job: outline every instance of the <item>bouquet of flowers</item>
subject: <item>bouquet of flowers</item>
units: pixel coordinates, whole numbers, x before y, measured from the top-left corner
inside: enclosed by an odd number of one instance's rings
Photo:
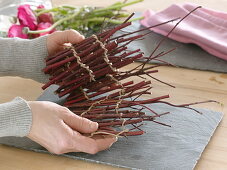
[[[8,31],[8,37],[18,37],[26,39],[35,38],[47,34],[49,34],[57,30],[74,29],[86,35],[89,35],[89,33],[96,33],[100,31],[103,27],[107,28],[107,25],[113,25],[120,24],[124,21],[122,19],[126,18],[130,15],[121,9],[121,8],[137,3],[144,1],[142,0],[136,0],[128,2],[118,2],[104,8],[99,7],[90,7],[86,6],[80,7],[64,6],[54,7],[50,9],[45,9],[44,5],[40,5],[34,10],[31,9],[30,5],[27,4],[19,6],[17,15],[13,24]],[[136,18],[129,20],[132,21],[142,19],[142,17],[138,17],[140,18]]]

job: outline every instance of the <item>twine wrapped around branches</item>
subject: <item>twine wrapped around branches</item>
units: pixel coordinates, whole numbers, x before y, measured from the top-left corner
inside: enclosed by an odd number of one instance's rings
[[[148,33],[136,35],[132,35],[149,29],[147,28],[128,33],[123,33],[119,36],[114,36],[115,33],[128,26],[132,23],[127,21],[129,18],[124,23],[99,34],[90,36],[78,44],[74,44],[70,47],[52,56],[47,57],[46,62],[46,67],[43,69],[44,73],[50,75],[49,81],[42,87],[45,89],[54,83],[60,86],[55,93],[60,97],[67,95],[64,105],[76,114],[94,121],[98,122],[99,126],[98,131],[89,135],[104,134],[122,136],[128,136],[141,135],[145,132],[140,128],[144,121],[152,121],[163,125],[170,126],[156,121],[155,118],[169,113],[157,113],[151,108],[147,107],[146,104],[156,103],[160,102],[170,104],[161,100],[169,97],[169,95],[162,96],[143,100],[139,99],[140,96],[147,94],[152,94],[148,91],[151,89],[151,81],[147,81],[143,76],[144,75],[154,78],[150,74],[158,72],[155,66],[144,66],[149,60],[157,58],[172,51],[162,52],[156,55],[153,53],[148,57],[144,57],[142,52],[138,49],[131,51],[126,48],[128,44],[145,36]],[[132,63],[140,58],[147,58],[147,61],[128,71],[120,71],[121,68]],[[140,76],[143,80],[136,83],[132,81],[134,76]],[[174,19],[158,25],[161,25],[178,19]],[[188,107],[189,105],[178,105],[178,107]],[[145,109],[149,111],[149,115],[144,112]],[[161,45],[159,44],[157,48]]]

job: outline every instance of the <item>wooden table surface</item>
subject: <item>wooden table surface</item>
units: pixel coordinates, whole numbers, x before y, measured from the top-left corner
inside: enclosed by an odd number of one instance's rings
[[[227,74],[193,70],[180,68],[166,67],[160,67],[159,72],[155,76],[160,79],[178,87],[174,89],[157,82],[153,81],[153,87],[152,91],[154,96],[166,94],[170,94],[170,98],[169,101],[178,104],[211,99],[221,102],[223,105],[207,103],[199,105],[198,107],[208,108],[217,111],[221,111],[225,113],[223,120],[219,125],[197,164],[196,170],[227,170],[227,98]],[[113,167],[104,165],[89,163],[64,157],[45,154],[22,150],[11,147],[0,145],[0,170],[39,170],[43,169],[54,170],[60,170],[65,169],[69,170],[76,169],[120,169]],[[17,77],[0,77],[0,103],[9,101],[16,96],[20,96],[28,100],[35,100],[42,92],[41,87],[42,85],[32,80],[24,79]],[[155,10],[159,10],[163,9],[174,2],[180,2],[183,0],[178,0],[152,1],[146,0],[142,3],[128,8],[128,10],[135,11],[142,11],[148,8]],[[84,4],[100,6],[111,4],[117,1],[111,0],[95,0],[97,1],[89,0],[79,0],[75,1],[71,0],[65,0],[64,3],[74,5],[86,5]],[[200,3],[198,4],[219,10],[226,10],[227,0],[219,0],[215,1],[211,0],[194,0],[193,2]],[[59,0],[53,0],[54,5],[59,5],[63,2]],[[135,66],[130,66],[125,69],[129,69]],[[138,63],[134,63],[136,66]]]

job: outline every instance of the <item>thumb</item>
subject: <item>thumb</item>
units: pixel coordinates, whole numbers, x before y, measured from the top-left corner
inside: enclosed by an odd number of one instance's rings
[[[74,113],[66,115],[65,116],[63,119],[66,124],[73,129],[79,132],[84,133],[90,133],[95,132],[98,128],[98,123],[96,122],[91,121],[87,119],[74,114]]]
[[[60,35],[56,35],[55,42],[59,44],[59,45],[63,45],[65,43],[69,43],[73,44],[81,42],[84,38],[85,37],[78,32],[78,31],[72,29],[64,31],[59,31],[55,33]]]
[[[69,43],[73,44],[81,42],[84,38],[84,36],[80,34],[80,33],[75,30],[71,30],[73,29],[69,30],[63,31],[57,31],[51,34],[47,37],[47,47],[49,55],[51,55],[63,49],[64,49],[64,45],[65,43]]]

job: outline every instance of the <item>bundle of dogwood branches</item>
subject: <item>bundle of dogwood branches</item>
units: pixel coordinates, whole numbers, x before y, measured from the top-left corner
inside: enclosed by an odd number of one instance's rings
[[[128,27],[132,22],[126,22],[99,34],[94,34],[77,44],[74,44],[60,52],[52,56],[48,56],[46,60],[46,67],[43,69],[44,73],[50,75],[49,81],[43,87],[44,90],[54,83],[59,86],[55,93],[60,97],[67,96],[64,105],[76,114],[94,121],[98,122],[99,126],[98,130],[90,135],[102,134],[122,136],[131,136],[144,134],[144,132],[140,127],[144,121],[151,121],[169,126],[154,119],[168,113],[157,113],[151,108],[146,106],[146,104],[157,103],[168,103],[161,100],[169,97],[169,95],[162,96],[153,98],[151,95],[146,101],[139,97],[145,94],[150,94],[151,85],[151,81],[147,81],[143,76],[144,75],[154,78],[150,75],[157,72],[156,67],[151,65],[145,66],[148,61],[155,59],[172,51],[174,49],[154,55],[154,52],[148,57],[144,57],[140,49],[128,50],[128,44],[145,36],[147,33],[142,32],[150,28],[145,28],[137,31],[129,32],[121,32],[121,29]],[[145,62],[130,70],[122,72],[121,68],[132,63],[140,58],[147,58]],[[141,77],[141,81],[136,83],[132,80],[134,76]],[[158,25],[160,25],[177,20],[175,19]],[[119,30],[122,34],[114,36]],[[186,107],[190,105],[177,105],[181,107]],[[135,35],[138,31],[142,34]]]

